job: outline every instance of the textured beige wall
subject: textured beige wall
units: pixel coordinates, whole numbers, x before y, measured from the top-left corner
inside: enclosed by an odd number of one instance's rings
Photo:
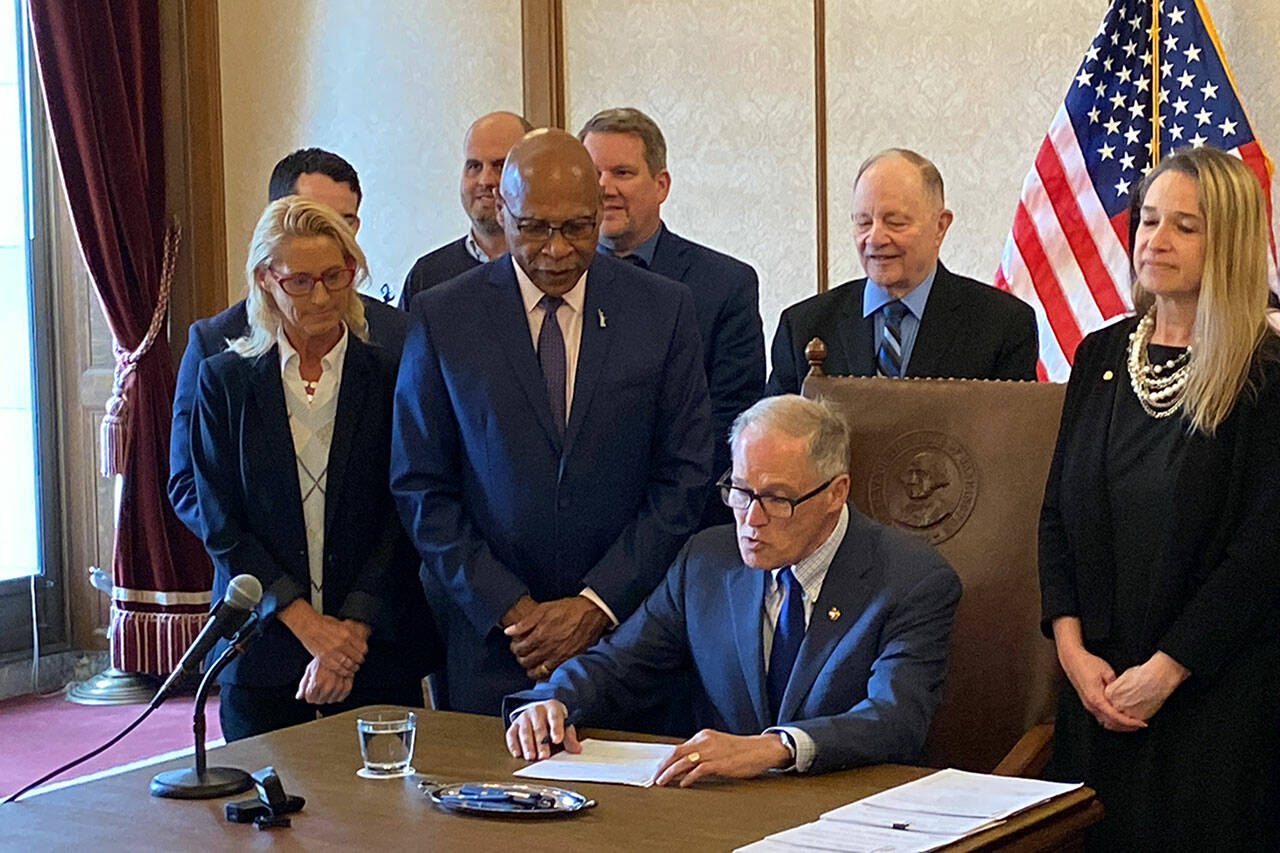
[[[374,286],[388,284],[395,293],[417,256],[465,232],[467,222],[458,197],[463,133],[475,116],[494,109],[521,109],[520,0],[469,0],[465,3],[407,0],[219,0],[219,15],[229,271],[228,298],[240,298],[246,246],[265,201],[269,171],[281,156],[299,147],[318,146],[340,153],[358,169],[364,192],[360,241],[369,257]]]
[[[370,256],[376,282],[396,288],[417,255],[462,233],[466,224],[457,199],[460,139],[471,118],[493,108],[520,108],[520,0],[374,0],[220,0],[229,269],[240,270],[251,227],[262,207],[268,170],[284,152],[303,145],[321,145],[345,154],[359,169],[366,191],[362,242]],[[673,187],[664,218],[679,232],[751,262],[760,271],[765,334],[771,339],[781,308],[817,290],[813,3],[809,0],[564,0],[568,119],[571,131],[603,106],[633,105],[653,114],[668,137]],[[914,146],[940,164],[956,219],[942,256],[956,270],[989,280],[995,270],[1021,185],[1043,135],[1108,4],[1105,0],[1008,0],[1000,4],[930,0],[826,0],[830,280],[833,285],[859,274],[848,222],[851,177],[862,157],[889,144]],[[1210,0],[1210,6],[1259,137],[1274,154],[1280,145],[1280,2]],[[236,278],[227,288],[234,299],[243,284]]]
[[[998,4],[928,0],[827,0],[827,41],[829,149],[830,260],[832,285],[861,274],[850,234],[851,181],[862,158],[890,145],[914,148],[937,162],[947,185],[948,206],[957,214],[941,256],[952,269],[989,282],[994,277],[1024,179],[1050,123],[1109,5],[1105,0],[1006,0]],[[1280,3],[1259,3],[1254,0],[1210,0],[1209,5],[1259,138],[1272,154],[1280,151],[1280,89],[1273,84],[1280,74]]]
[[[757,2],[652,0],[564,0],[568,128],[574,132],[595,112],[606,107],[634,106],[653,116],[668,142],[672,190],[663,210],[665,220],[676,232],[751,263],[760,274],[765,335],[771,338],[781,308],[816,291],[816,180],[814,168],[815,99],[812,3],[801,0],[761,0]]]

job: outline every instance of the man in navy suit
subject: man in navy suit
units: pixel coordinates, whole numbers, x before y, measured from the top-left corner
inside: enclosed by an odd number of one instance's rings
[[[170,470],[168,494],[177,516],[196,536],[201,537],[190,443],[192,413],[194,409],[200,363],[207,357],[226,350],[227,341],[242,337],[249,327],[245,300],[240,300],[220,314],[195,321],[189,329],[189,340],[181,361],[176,381],[170,444]],[[295,193],[334,209],[356,234],[361,226],[358,211],[362,198],[358,175],[352,166],[339,155],[317,148],[295,150],[276,164],[269,180],[269,202]],[[371,342],[380,346],[398,360],[409,324],[403,312],[361,293]]]
[[[688,785],[710,776],[746,778],[774,769],[816,773],[867,764],[917,761],[941,693],[952,624],[961,589],[955,573],[938,553],[918,539],[872,522],[846,503],[849,495],[849,437],[842,418],[820,403],[788,395],[761,401],[738,418],[732,429],[733,474],[721,482],[725,503],[733,508],[737,526],[704,530],[688,542],[659,587],[636,613],[606,640],[558,668],[548,682],[507,698],[505,711],[514,716],[505,738],[511,755],[531,760],[548,756],[552,744],[563,743],[570,753],[581,750],[570,718],[588,726],[644,699],[673,671],[692,664],[704,689],[706,728],[677,747],[658,772],[656,783]]]
[[[605,213],[600,232],[598,250],[687,285],[693,297],[703,348],[703,361],[710,395],[716,448],[711,476],[718,477],[729,468],[727,435],[734,418],[762,396],[765,376],[764,341],[758,305],[758,278],[755,269],[743,262],[675,234],[661,221],[661,206],[670,192],[671,176],[667,169],[667,146],[661,130],[649,116],[633,107],[603,110],[589,120],[578,133],[599,171]],[[701,527],[733,521],[713,488],[708,493]]]
[[[424,587],[446,639],[447,669],[442,704],[450,709],[497,715],[504,695],[526,688],[630,615],[661,580],[665,569],[698,521],[712,453],[709,406],[693,304],[686,287],[595,253],[601,203],[594,165],[582,144],[561,130],[538,130],[512,148],[504,169],[497,209],[512,253],[416,296],[396,389],[391,484],[404,523],[422,558]]]
[[[783,312],[772,345],[772,370],[766,394],[799,393],[809,366],[803,349],[817,336],[827,344],[826,373],[835,375],[1036,380],[1038,353],[1036,319],[1031,307],[1010,294],[953,273],[938,261],[940,247],[954,216],[945,206],[943,181],[936,167],[920,154],[904,149],[887,149],[863,162],[854,181],[853,208],[854,239],[866,276],[792,305]]]
[[[406,311],[417,294],[502,255],[507,251],[505,235],[497,219],[495,196],[507,154],[515,143],[533,127],[526,119],[513,113],[501,111],[485,114],[470,126],[464,139],[464,157],[460,193],[463,208],[472,225],[468,234],[419,257],[405,278],[398,305]]]

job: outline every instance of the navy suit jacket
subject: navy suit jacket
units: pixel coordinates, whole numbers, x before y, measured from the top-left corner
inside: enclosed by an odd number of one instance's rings
[[[664,226],[655,248],[651,271],[685,284],[691,292],[703,345],[703,363],[708,383],[715,443],[712,476],[717,479],[731,464],[728,436],[734,418],[762,397],[765,378],[764,339],[759,311],[759,286],[756,271],[745,263],[674,234]],[[719,499],[718,490],[712,488],[701,526],[732,521],[732,515]]]
[[[199,366],[205,358],[225,350],[227,340],[242,337],[248,330],[246,303],[242,300],[215,316],[195,321],[189,328],[189,339],[180,364],[176,382],[169,452],[170,458],[168,494],[177,516],[197,537],[202,537],[191,461],[190,424],[195,403]],[[379,345],[398,360],[409,325],[408,319],[402,312],[371,297],[359,294],[364,304],[371,342]]]
[[[498,714],[503,696],[530,685],[498,627],[499,619],[526,593],[538,601],[574,596],[589,585],[622,620],[658,585],[668,564],[697,522],[710,473],[711,439],[709,406],[692,301],[686,287],[605,256],[593,258],[586,284],[584,319],[572,406],[563,439],[553,423],[544,379],[538,364],[511,257],[506,256],[417,296],[396,389],[391,482],[404,523],[424,562],[423,579],[432,606],[447,636],[448,702],[453,709]]]
[[[466,250],[465,236],[440,247],[419,258],[415,263],[407,275],[397,304],[401,309],[408,310],[414,297],[419,293],[482,265]]]
[[[437,650],[416,572],[417,559],[397,519],[387,485],[395,359],[389,353],[349,335],[329,457],[325,500],[324,613],[365,622],[373,628],[367,657],[356,676],[360,685],[402,683],[425,676]],[[192,461],[204,542],[214,564],[213,598],[220,601],[232,577],[246,573],[260,579],[265,593],[257,612],[266,619],[299,597],[309,597],[310,577],[305,522],[277,348],[250,360],[230,351],[214,355],[201,363],[192,428]],[[220,676],[222,682],[261,687],[296,685],[311,656],[282,622],[272,620],[263,634]]]
[[[907,377],[1035,380],[1038,349],[1035,315],[1031,307],[1015,297],[980,282],[951,273],[940,262],[907,367]],[[783,312],[771,347],[772,369],[765,394],[799,393],[809,365],[803,350],[814,336],[826,342],[828,356],[824,367],[826,374],[868,376],[876,375],[874,316],[862,317],[863,293],[867,279],[861,278],[792,305]]]
[[[955,609],[962,591],[957,575],[935,550],[915,538],[872,522],[850,505],[848,530],[831,563],[782,700],[777,724],[802,728],[817,747],[810,773],[885,762],[909,763],[917,761],[941,694]],[[705,694],[701,722],[717,730],[740,735],[757,734],[774,724],[768,705],[763,654],[764,593],[770,573],[743,565],[731,525],[699,532],[681,552],[662,584],[624,625],[586,652],[560,666],[546,683],[508,698],[503,709],[509,713],[528,701],[558,698],[587,726],[626,707],[640,705],[674,671],[692,664]]]

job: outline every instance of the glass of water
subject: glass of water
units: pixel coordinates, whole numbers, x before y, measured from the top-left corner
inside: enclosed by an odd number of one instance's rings
[[[363,766],[358,772],[360,777],[380,779],[405,777],[416,772],[411,765],[415,739],[417,715],[409,710],[374,710],[361,714],[357,723]]]

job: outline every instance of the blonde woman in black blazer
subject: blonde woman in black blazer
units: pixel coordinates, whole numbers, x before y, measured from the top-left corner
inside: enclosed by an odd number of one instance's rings
[[[418,561],[394,511],[388,475],[396,357],[368,341],[362,303],[353,292],[356,277],[365,275],[365,259],[349,229],[332,209],[291,195],[269,204],[259,221],[247,260],[249,332],[200,364],[190,446],[202,537],[214,564],[215,596],[237,575],[247,573],[260,579],[265,593],[258,612],[271,619],[261,637],[221,674],[220,717],[225,738],[232,740],[311,720],[322,714],[375,703],[423,705],[421,682],[432,654],[438,654],[417,575]]]
[[[1167,157],[1144,181],[1133,253],[1137,315],[1087,336],[1076,354],[1041,517],[1040,560],[1044,629],[1054,640],[1068,682],[1059,709],[1052,776],[1083,781],[1096,789],[1108,814],[1090,838],[1091,847],[1108,850],[1277,849],[1280,802],[1280,343],[1266,325],[1268,222],[1258,181],[1241,161],[1208,148]]]

